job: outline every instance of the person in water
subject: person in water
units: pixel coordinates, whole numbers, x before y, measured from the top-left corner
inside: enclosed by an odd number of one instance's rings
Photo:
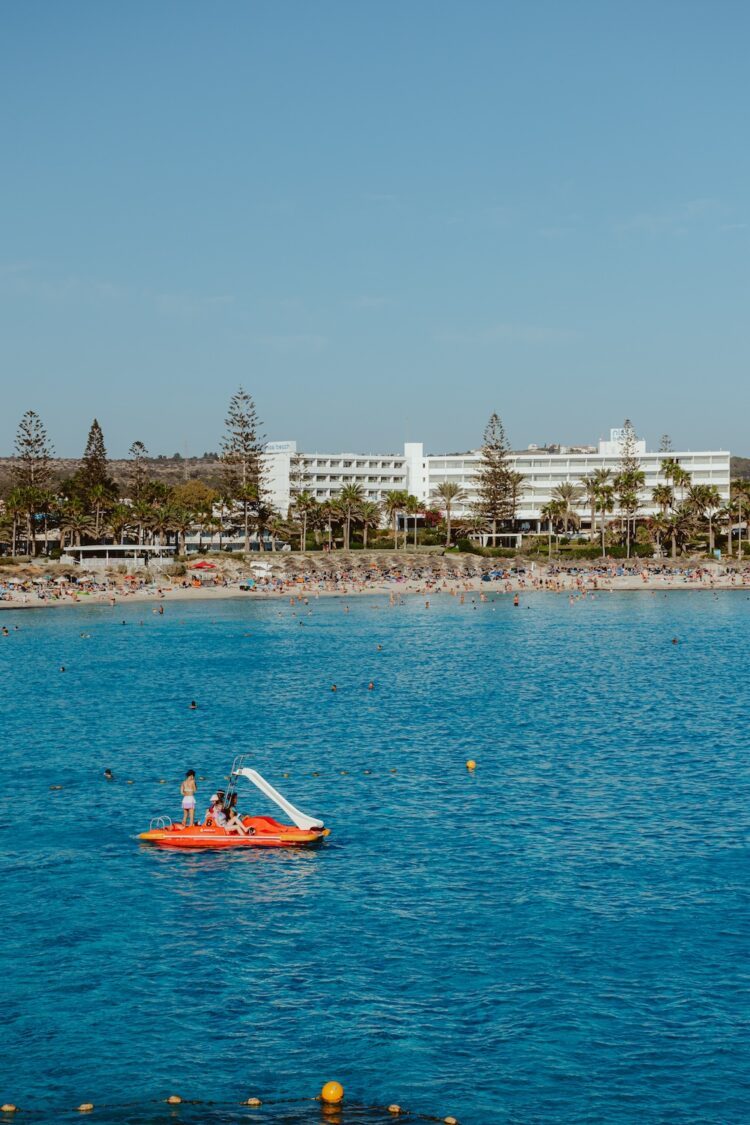
[[[182,820],[183,827],[186,826],[192,827],[194,822],[197,786],[195,778],[195,770],[189,769],[186,773],[185,778],[181,784],[180,789],[182,796],[183,819]]]

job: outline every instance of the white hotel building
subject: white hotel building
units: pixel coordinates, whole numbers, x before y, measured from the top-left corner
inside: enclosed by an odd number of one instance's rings
[[[477,501],[477,475],[481,460],[481,450],[455,454],[424,455],[423,443],[406,443],[402,454],[310,453],[298,452],[296,442],[270,442],[266,449],[266,469],[272,505],[285,514],[295,493],[307,489],[320,502],[335,499],[346,485],[359,484],[367,500],[382,501],[391,490],[406,490],[428,506],[439,507],[439,503],[432,499],[436,486],[447,481],[460,485],[467,498],[453,509],[456,517],[467,514]],[[583,478],[602,468],[617,472],[621,454],[622,430],[612,429],[609,440],[601,440],[597,446],[554,447],[554,452],[532,446],[510,456],[510,467],[523,476],[516,518],[518,526],[530,530],[542,530],[541,510],[549,503],[557,486],[566,481],[579,486]],[[664,458],[674,458],[691,476],[693,484],[715,485],[724,503],[729,497],[730,475],[730,453],[726,451],[701,451],[647,452],[645,441],[638,440],[635,451],[646,480],[641,495],[641,513],[648,514],[657,510],[651,502],[652,489],[659,483],[666,483],[661,467]],[[585,526],[588,522],[588,506],[584,499],[577,506]]]

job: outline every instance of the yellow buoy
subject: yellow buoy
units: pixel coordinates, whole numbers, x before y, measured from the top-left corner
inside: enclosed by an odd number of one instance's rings
[[[448,1116],[443,1119],[445,1125],[458,1125],[457,1119],[452,1116]]]
[[[4,1103],[0,1108],[0,1112],[5,1113],[15,1113],[18,1107],[12,1103]]]
[[[344,1094],[343,1086],[338,1081],[329,1081],[322,1088],[320,1097],[323,1102],[334,1105],[339,1103],[343,1100]]]
[[[77,1111],[81,1113],[86,1113],[91,1112],[94,1108],[94,1103],[82,1103],[77,1107]]]
[[[260,1098],[254,1097],[250,1097],[242,1104],[249,1106],[259,1106],[263,1104]]]
[[[178,1095],[170,1095],[166,1100],[167,1104],[171,1104],[176,1105],[182,1103],[182,1098]]]
[[[466,768],[470,771],[475,770],[477,764],[475,760],[469,759],[466,763]]]
[[[393,1103],[387,1107],[389,1113],[395,1115],[399,1115],[401,1112],[401,1107],[397,1104]]]

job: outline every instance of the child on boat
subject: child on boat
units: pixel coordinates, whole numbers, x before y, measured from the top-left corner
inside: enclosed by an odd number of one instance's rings
[[[195,807],[196,803],[195,796],[197,789],[194,769],[189,769],[180,787],[180,791],[182,795],[182,802],[183,814],[182,825],[192,827],[194,823]]]

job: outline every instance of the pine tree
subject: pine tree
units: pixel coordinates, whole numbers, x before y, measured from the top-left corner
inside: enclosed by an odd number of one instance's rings
[[[492,527],[492,543],[496,546],[497,524],[510,516],[514,486],[512,481],[509,457],[510,449],[500,417],[493,412],[484,431],[481,459],[478,474],[478,509]]]
[[[626,554],[630,557],[631,521],[634,532],[639,503],[639,492],[644,482],[644,477],[636,451],[637,436],[630,419],[625,419],[622,433],[620,459],[615,481],[619,504],[624,516],[626,541]]]
[[[81,465],[77,474],[78,481],[82,489],[87,492],[97,485],[110,483],[107,474],[107,455],[102,431],[97,419],[94,419],[90,428]]]
[[[244,550],[249,553],[249,520],[251,507],[257,514],[262,510],[264,499],[263,458],[264,443],[254,402],[251,396],[241,386],[230,400],[228,415],[225,420],[226,433],[221,445],[225,491],[233,499],[242,503],[244,522]]]
[[[48,488],[52,478],[52,461],[54,451],[48,439],[47,433],[38,415],[29,409],[23,416],[17,430],[15,441],[15,462],[12,472],[14,484],[19,488],[42,489]]]
[[[47,491],[52,479],[52,459],[54,452],[40,418],[34,411],[29,410],[23,416],[17,430],[15,442],[15,462],[11,473],[17,495],[22,498],[26,524],[27,549],[30,555],[36,555],[35,519],[49,506],[51,499]],[[45,513],[45,541],[46,537],[46,517]]]
[[[133,460],[129,478],[131,498],[135,504],[140,500],[147,480],[147,474],[144,462],[149,455],[144,443],[136,440],[130,447],[129,452]]]
[[[672,440],[669,434],[665,433],[661,436],[659,448],[659,452],[668,453],[673,451],[673,445]]]

